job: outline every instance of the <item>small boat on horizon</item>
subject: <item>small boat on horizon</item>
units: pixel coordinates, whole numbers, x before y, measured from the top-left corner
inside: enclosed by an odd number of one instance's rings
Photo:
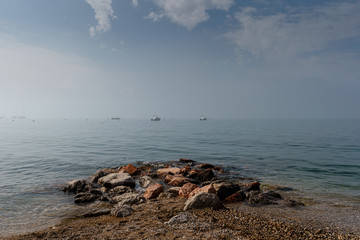
[[[154,115],[151,119],[151,121],[159,121],[162,119],[156,115]]]
[[[206,121],[208,119],[205,117],[200,117],[200,121]]]
[[[112,117],[111,120],[120,120],[120,117]]]

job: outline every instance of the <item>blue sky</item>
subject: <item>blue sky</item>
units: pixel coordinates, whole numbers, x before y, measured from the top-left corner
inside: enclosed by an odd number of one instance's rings
[[[33,118],[107,118],[115,115],[124,118],[149,118],[154,114],[167,118],[198,118],[202,115],[212,118],[360,118],[360,16],[360,1],[341,1],[223,0],[83,0],[0,0],[0,116],[7,117],[23,114]]]

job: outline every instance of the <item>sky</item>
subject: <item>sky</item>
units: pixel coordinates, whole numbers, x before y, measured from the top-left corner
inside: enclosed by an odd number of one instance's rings
[[[360,118],[360,0],[349,1],[311,0],[129,0],[0,0],[0,117],[9,118],[13,116],[24,115],[30,118],[107,118],[112,117],[131,118],[150,118],[155,114],[166,119],[177,118],[197,119],[201,116],[206,116],[210,119],[223,118],[235,119]]]

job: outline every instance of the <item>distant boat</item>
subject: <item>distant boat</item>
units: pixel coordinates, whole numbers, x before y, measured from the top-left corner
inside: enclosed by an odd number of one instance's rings
[[[156,115],[154,115],[151,119],[151,121],[159,121],[162,119]]]
[[[208,119],[206,117],[202,117],[201,116],[200,121],[206,121]]]
[[[112,117],[111,120],[120,120],[120,117]]]

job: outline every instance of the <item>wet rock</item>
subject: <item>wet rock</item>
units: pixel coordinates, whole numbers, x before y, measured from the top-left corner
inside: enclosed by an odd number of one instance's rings
[[[174,167],[170,167],[166,168],[162,168],[157,170],[157,174],[159,177],[163,176],[163,177],[169,174],[176,175],[174,174],[179,174],[180,170],[180,168]]]
[[[76,179],[78,180],[73,180],[67,183],[65,187],[62,189],[64,192],[79,193],[84,191],[88,184],[85,180],[81,179]]]
[[[211,207],[215,209],[219,209],[224,208],[219,197],[214,194],[210,193],[201,192],[190,198],[186,201],[184,208],[184,210],[197,209]]]
[[[189,222],[190,218],[191,220],[192,215],[190,213],[186,212],[183,212],[179,214],[170,218],[171,219],[163,224],[172,225],[173,225],[185,223]]]
[[[208,184],[210,185],[207,185],[203,187],[194,189],[188,196],[188,198],[190,198],[201,192],[216,194],[216,191],[212,184]]]
[[[241,202],[245,200],[246,200],[246,196],[244,192],[242,191],[238,191],[240,192],[237,192],[226,198],[223,202],[229,204],[234,203]]]
[[[190,159],[180,158],[179,161],[183,163],[194,163],[195,161]]]
[[[116,171],[117,170],[113,169],[106,168],[104,169],[99,170],[89,178],[89,181],[93,183],[97,183],[99,178],[103,177],[111,173],[115,173]]]
[[[204,169],[209,169],[214,168],[214,165],[206,163],[203,163],[196,165],[196,167]]]
[[[280,194],[273,191],[257,192],[259,191],[252,191],[248,193],[248,203],[252,205],[261,205],[278,204],[277,201],[282,199],[281,195]]]
[[[146,190],[144,194],[144,196],[146,199],[150,199],[157,198],[161,192],[162,193],[164,191],[164,187],[160,183],[156,183],[154,184],[149,186]]]
[[[128,205],[121,204],[117,204],[113,209],[110,214],[113,216],[118,217],[123,217],[130,216],[134,210]]]
[[[181,187],[172,187],[170,188],[166,191],[177,196],[178,194],[179,196],[179,191]]]
[[[254,181],[254,182],[248,184],[248,186],[246,190],[249,191],[260,191],[260,183],[258,181]]]
[[[197,169],[193,169],[188,173],[187,177],[190,178],[194,179],[198,179],[201,172],[201,171]]]
[[[145,196],[144,198],[141,194],[135,193],[123,193],[125,194],[114,196],[111,200],[116,203],[118,203],[121,205],[130,205],[143,203],[146,201]]]
[[[114,196],[123,194],[129,192],[133,192],[133,189],[129,188],[131,187],[125,186],[118,186],[112,189],[110,189],[108,193],[110,197],[114,197]]]
[[[192,169],[188,166],[187,166],[183,168],[182,168],[179,173],[184,176],[186,177],[188,174],[189,176],[189,174],[191,170]]]
[[[179,190],[178,195],[185,198],[188,198],[189,194],[197,188],[198,188],[198,186],[194,184],[191,183],[187,183],[183,185]]]
[[[207,169],[204,171],[200,172],[200,175],[199,173],[198,178],[194,178],[197,180],[201,181],[201,182],[213,180],[215,176],[212,170],[211,169]]]
[[[240,190],[240,186],[239,185],[228,182],[220,182],[218,183],[214,183],[213,185],[216,191],[216,195],[222,200],[223,200]]]
[[[178,186],[180,187],[187,183],[191,182],[191,179],[185,177],[181,175],[167,175],[164,181],[169,185],[172,186]]]
[[[145,175],[146,176],[142,176],[139,181],[140,182],[140,186],[144,188],[146,188],[150,186],[150,185],[155,183],[155,181],[152,177]]]
[[[140,174],[141,171],[133,165],[130,162],[129,164],[120,168],[119,172],[123,172],[128,173],[132,176]]]
[[[101,178],[97,181],[105,187],[109,188],[113,188],[117,186],[128,186],[132,188],[136,187],[135,186],[135,180],[127,173],[111,173]]]
[[[88,192],[84,192],[86,193],[79,193],[76,195],[75,196],[74,202],[77,204],[85,203],[89,203],[99,199],[102,196],[100,195],[95,194]]]

